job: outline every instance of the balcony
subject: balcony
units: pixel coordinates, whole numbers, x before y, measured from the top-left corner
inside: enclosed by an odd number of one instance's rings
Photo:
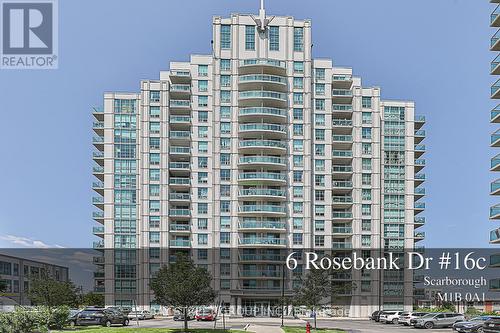
[[[170,109],[183,110],[190,110],[191,108],[191,104],[190,100],[185,100],[171,99],[169,104],[170,108]]]
[[[287,81],[286,77],[276,75],[258,74],[251,74],[247,75],[243,75],[239,77],[239,84],[240,90],[247,89],[268,89],[282,91],[286,91],[287,85]]]
[[[500,227],[499,229],[493,230],[490,233],[490,243],[493,244],[499,244],[500,242]]]
[[[100,211],[96,211],[92,212],[92,218],[96,221],[100,223],[104,223],[104,212]]]
[[[491,13],[490,18],[490,27],[500,27],[500,5],[495,8],[495,10]]]
[[[280,278],[281,276],[281,270],[244,270],[240,271],[240,277],[247,278],[267,278],[265,279],[274,278]]]
[[[186,232],[190,233],[191,229],[189,224],[185,224],[171,223],[169,226],[169,230],[172,232],[184,233]]]
[[[418,187],[414,188],[414,196],[415,200],[418,200],[424,196],[425,196],[426,192],[425,188],[423,187]]]
[[[495,107],[495,108],[491,110],[490,122],[493,123],[500,123],[500,104]]]
[[[287,98],[287,94],[275,91],[255,90],[249,91],[239,91],[239,102],[240,106],[262,106],[262,103],[266,103],[266,106],[277,107],[285,107],[288,105]]]
[[[189,131],[170,131],[169,135],[169,139],[172,141],[189,141],[191,137],[191,132]]]
[[[348,89],[332,89],[332,102],[336,104],[338,103],[341,104],[348,104],[352,103],[353,95],[353,94],[352,90]]]
[[[182,187],[189,187],[190,185],[190,178],[180,177],[170,177],[169,181],[169,185],[171,186]]]
[[[353,231],[352,227],[338,227],[334,226],[332,229],[333,234],[336,236],[344,235],[347,236],[352,234],[353,232]]]
[[[98,182],[93,182],[92,187],[92,189],[101,195],[104,195],[104,183],[100,181]]]
[[[287,113],[286,109],[279,108],[265,107],[247,107],[245,108],[240,108],[238,112],[239,118],[242,120],[253,120],[257,119],[265,121],[276,121],[283,122],[287,120]]]
[[[490,51],[500,51],[500,41],[499,43],[500,37],[500,30],[499,30],[491,37],[490,44]]]
[[[352,135],[333,135],[332,138],[332,146],[336,148],[346,149],[351,147],[353,142],[353,138]]]
[[[98,208],[100,209],[104,209],[104,198],[102,197],[92,197],[92,204]]]
[[[417,242],[425,239],[425,232],[415,232],[414,235],[414,240]]]
[[[97,122],[93,122],[93,130],[97,135],[102,136],[104,135],[104,122],[102,121],[95,121]]]
[[[416,145],[414,146],[414,150],[415,158],[419,158],[420,157],[424,154],[426,150],[426,146],[421,144],[420,145]]]
[[[494,254],[490,256],[489,268],[490,267],[500,267],[500,254]]]
[[[258,166],[269,167],[273,167],[278,169],[282,169],[286,168],[286,160],[283,158],[271,156],[245,156],[239,158],[238,165],[244,167],[252,167],[254,168]]]
[[[337,163],[351,163],[353,156],[352,151],[350,150],[333,150],[332,153],[332,157],[334,162]]]
[[[496,292],[500,291],[500,279],[496,278],[498,279],[491,279],[489,282],[489,290],[495,292]]]
[[[352,190],[353,186],[353,182],[351,181],[340,181],[334,180],[332,183],[333,186],[333,190]]]
[[[352,220],[353,216],[352,212],[348,211],[333,211],[332,214],[332,219],[336,221],[336,222],[343,221],[348,221]]]
[[[177,84],[178,83],[182,84],[189,83],[191,80],[191,73],[187,70],[171,70],[170,73],[170,79],[173,84]]]
[[[333,115],[337,116],[348,117],[352,117],[353,108],[352,105],[348,104],[332,104],[332,109]]]
[[[239,192],[239,197],[251,199],[252,198],[256,199],[261,198],[270,198],[283,200],[286,199],[286,192],[283,190],[274,189],[260,188],[252,188],[250,189],[241,189]]]
[[[490,146],[493,147],[500,147],[500,129],[491,134]]]
[[[102,226],[98,226],[100,227],[93,227],[92,232],[95,235],[100,237],[104,237],[104,227]]]
[[[423,173],[418,173],[414,175],[414,184],[416,187],[422,184],[426,179],[426,175]]]
[[[186,239],[172,239],[174,240],[170,240],[170,247],[181,248],[190,248],[191,246],[191,241]]]
[[[500,80],[499,78],[491,87],[491,99],[500,99]]]
[[[96,264],[104,264],[105,262],[105,258],[102,256],[94,256],[93,259],[93,263]]]
[[[414,205],[415,214],[417,214],[423,211],[424,209],[425,211],[425,203],[423,202],[415,202]]]
[[[415,130],[418,130],[425,124],[426,120],[425,116],[421,115],[415,115],[414,120],[414,124]]]
[[[425,217],[417,216],[415,216],[414,219],[415,228],[421,227],[421,226],[425,225],[426,220]]]
[[[279,185],[286,184],[287,178],[286,174],[266,172],[247,172],[245,173],[240,173],[238,176],[238,181],[243,184],[250,185],[258,184],[263,182],[267,184],[277,184]]]
[[[104,153],[100,151],[95,151],[92,153],[92,157],[95,162],[102,167],[104,166]]]
[[[499,220],[500,218],[500,204],[497,204],[497,205],[490,207],[490,216],[489,218],[493,220]]]
[[[350,119],[333,119],[332,122],[333,126],[336,127],[352,127],[353,125],[353,121]]]
[[[497,155],[491,159],[491,163],[490,164],[491,166],[490,171],[500,171],[500,154]]]
[[[240,254],[240,261],[283,261],[287,258],[278,254]]]
[[[239,211],[241,215],[251,215],[262,214],[272,216],[270,215],[277,216],[286,216],[286,207],[279,205],[261,204],[249,205],[245,205],[245,204],[239,207]]]
[[[426,160],[424,159],[415,159],[414,164],[415,172],[419,172],[420,171],[424,168],[426,164]]]
[[[169,153],[173,155],[190,155],[190,147],[178,146],[170,146]]]
[[[169,170],[172,171],[182,171],[189,172],[190,170],[190,163],[188,162],[170,162],[169,165]]]
[[[189,98],[191,93],[191,85],[189,84],[174,84],[170,85],[170,96],[173,98]]]
[[[494,181],[490,184],[490,195],[500,195],[500,179],[498,179]]]
[[[191,117],[189,116],[176,115],[172,115],[169,119],[171,125],[184,125],[189,126],[191,123]]]
[[[425,139],[426,135],[426,131],[424,130],[416,130],[414,134],[414,138],[415,144],[419,144],[420,143]]]
[[[191,216],[191,212],[190,209],[177,209],[173,208],[175,209],[169,209],[169,217],[181,217],[188,218]]]
[[[270,231],[268,230],[282,231],[286,231],[286,223],[282,222],[254,220],[255,221],[244,221],[239,223],[239,230],[249,230],[254,231],[263,230]]]
[[[250,237],[246,238],[240,238],[238,243],[242,246],[262,246],[267,247],[265,246],[280,247],[285,247],[286,245],[286,239],[267,237]]]
[[[264,136],[267,138],[285,138],[287,134],[287,130],[286,126],[276,124],[260,123],[250,123],[246,124],[239,124],[239,131],[241,137]]]
[[[99,121],[104,121],[104,111],[103,107],[93,107],[92,109],[92,113],[95,119],[97,119]]]
[[[352,249],[352,242],[339,242],[335,241],[333,242],[332,243],[332,248],[335,249],[345,249],[349,250]]]
[[[350,89],[352,85],[353,82],[352,75],[344,74],[345,75],[338,74],[334,74],[332,78],[332,86],[333,88],[344,89]]]
[[[94,242],[93,243],[93,249],[99,249],[97,250],[104,249],[104,242],[102,241],[96,241]]]
[[[104,150],[104,137],[102,136],[96,136],[92,138],[92,142],[94,146],[97,150],[102,151]]]
[[[285,142],[273,140],[245,140],[243,141],[239,141],[239,150],[243,153],[258,153],[262,151],[265,151],[269,153],[284,154],[287,150],[287,145]]]
[[[337,174],[336,176],[340,176],[343,174],[345,174],[349,176],[352,174],[353,170],[352,166],[348,165],[333,165],[332,168],[333,172]]]
[[[333,207],[349,207],[353,204],[353,200],[352,196],[344,195],[333,195],[332,198],[332,203]]]
[[[239,68],[239,74],[241,75],[254,73],[261,74],[281,75],[282,76],[286,75],[286,63],[283,61],[271,59],[245,59],[240,61]]]
[[[185,193],[171,192],[169,195],[169,200],[172,201],[179,201],[181,202],[190,201],[190,193]]]

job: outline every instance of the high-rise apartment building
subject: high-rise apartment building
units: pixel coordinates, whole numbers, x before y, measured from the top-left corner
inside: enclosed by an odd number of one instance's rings
[[[497,5],[490,17],[490,26],[500,28],[500,5]],[[496,53],[500,50],[500,29],[491,37],[490,50]],[[500,219],[500,204],[496,204],[490,208],[490,219],[494,222],[498,222]],[[500,99],[500,78],[491,86],[491,99],[496,100]],[[491,63],[491,75],[500,75],[500,55],[497,55]],[[500,227],[497,226],[495,229],[490,232],[490,244],[500,244]],[[500,104],[491,110],[491,123],[496,124],[500,123]],[[496,196],[500,195],[500,179],[496,179],[491,184],[490,193],[492,196]],[[491,159],[491,171],[497,172],[500,171],[500,153]],[[491,136],[491,147],[500,147],[500,130],[496,130]],[[500,279],[492,279],[490,282],[490,290],[495,291],[500,291]],[[490,266],[500,266],[500,254],[490,256]],[[490,2],[500,4],[500,0],[490,0]]]
[[[258,16],[235,14],[228,18],[213,17],[212,54],[191,56],[189,62],[170,62],[170,70],[160,72],[159,80],[142,80],[139,93],[105,93],[103,108],[95,108],[94,174],[98,179],[93,188],[100,195],[92,200],[99,210],[92,216],[101,225],[93,230],[102,240],[93,246],[99,249],[114,249],[104,259],[96,258],[104,278],[96,280],[96,288],[105,292],[106,303],[127,306],[134,304],[157,309],[147,285],[149,277],[178,252],[187,253],[211,272],[219,301],[234,311],[251,308],[261,315],[268,314],[273,305],[279,305],[282,289],[290,296],[303,266],[292,272],[283,269],[283,253],[305,250],[348,255],[355,249],[366,255],[383,250],[413,249],[425,234],[416,230],[424,224],[424,175],[424,117],[415,115],[414,102],[382,100],[379,87],[362,87],[361,79],[353,75],[351,68],[333,66],[332,60],[312,58],[311,21],[280,16],[267,17],[262,7]],[[413,298],[413,277],[410,272],[385,272],[354,271],[338,273],[334,282],[339,288],[335,299],[342,299],[341,314],[355,317],[366,316],[379,306],[386,309],[409,308]],[[136,253],[129,249],[145,249]]]

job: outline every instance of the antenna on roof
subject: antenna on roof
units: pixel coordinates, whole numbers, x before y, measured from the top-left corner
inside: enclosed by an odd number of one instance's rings
[[[261,0],[260,3],[259,18],[260,22],[260,30],[263,31],[265,30],[266,26],[266,15],[264,7],[264,0]]]

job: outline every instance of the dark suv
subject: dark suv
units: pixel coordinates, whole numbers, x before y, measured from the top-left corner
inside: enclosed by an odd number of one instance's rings
[[[500,317],[492,317],[483,324],[483,332],[486,333],[500,333]]]
[[[77,314],[76,323],[77,326],[81,326],[100,325],[109,327],[116,324],[127,326],[129,323],[129,319],[124,313],[119,310],[115,308],[110,308],[106,309],[102,308],[87,308]]]

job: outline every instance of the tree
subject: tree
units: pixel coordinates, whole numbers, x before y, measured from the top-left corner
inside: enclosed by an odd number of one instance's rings
[[[42,276],[34,276],[30,278],[30,287],[28,293],[28,297],[33,305],[42,305],[50,307],[54,307],[64,305],[71,307],[77,307],[80,302],[80,289],[75,286],[71,281],[58,281],[47,275]]]
[[[84,294],[82,300],[82,305],[89,306],[95,306],[104,307],[104,295],[99,293],[91,292],[87,292],[89,293]]]
[[[328,271],[317,269],[311,269],[302,282],[300,288],[296,291],[296,295],[295,299],[296,303],[306,306],[311,310],[314,316],[314,328],[317,329],[316,313],[316,309],[324,303],[322,302],[331,295],[331,284]]]
[[[188,308],[194,306],[206,305],[212,302],[215,297],[215,293],[211,286],[212,279],[210,273],[204,268],[196,267],[191,259],[184,256],[178,256],[175,262],[161,268],[151,280],[150,287],[153,291],[155,295],[155,302],[163,306],[170,306],[178,309],[182,309],[184,316],[184,330],[187,331],[188,327]]]

